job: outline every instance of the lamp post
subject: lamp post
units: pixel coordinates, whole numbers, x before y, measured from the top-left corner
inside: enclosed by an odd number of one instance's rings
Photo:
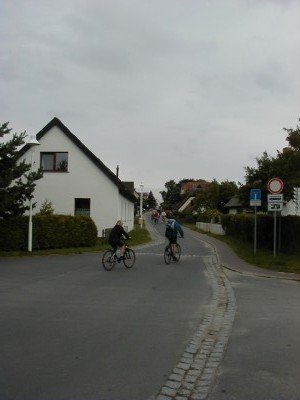
[[[143,221],[142,217],[143,209],[143,191],[144,185],[142,182],[140,185],[140,225],[142,229],[143,225]]]
[[[32,250],[32,197],[30,198],[29,211],[29,217],[28,236],[28,251],[31,252]],[[34,150],[35,146],[40,145],[35,135],[31,135],[28,142],[26,143],[30,146],[31,154],[30,173],[32,172],[33,166],[33,160]]]

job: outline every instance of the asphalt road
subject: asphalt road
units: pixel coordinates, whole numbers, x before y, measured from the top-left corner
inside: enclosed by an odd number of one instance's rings
[[[130,271],[119,263],[111,273],[101,267],[99,254],[81,254],[66,256],[31,257],[0,259],[0,400],[90,399],[113,400],[154,398],[181,355],[210,303],[212,290],[203,259],[211,253],[211,249],[187,234],[187,238],[182,240],[183,256],[181,261],[167,266],[163,260],[164,243],[138,248],[136,265]]]

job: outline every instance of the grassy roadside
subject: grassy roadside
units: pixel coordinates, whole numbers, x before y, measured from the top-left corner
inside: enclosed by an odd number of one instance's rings
[[[7,252],[3,251],[0,251],[0,257],[9,257],[32,256],[57,255],[82,254],[81,253],[89,252],[87,253],[96,252],[101,252],[111,247],[107,243],[103,243],[102,239],[98,238],[96,245],[91,247],[84,247],[68,248],[56,249],[34,250],[32,252],[24,251],[11,251]],[[129,245],[133,246],[150,242],[151,240],[150,236],[146,228],[141,229],[139,225],[135,225],[134,229],[129,233],[130,237]]]
[[[267,269],[275,271],[285,272],[292,273],[300,273],[300,253],[289,254],[279,253],[274,257],[273,253],[274,252],[260,249],[257,249],[256,255],[254,255],[253,250],[253,245],[248,243],[238,241],[237,239],[225,236],[217,235],[205,232],[199,229],[193,224],[184,223],[185,226],[204,235],[215,238],[226,243],[240,258],[249,263],[256,266]]]

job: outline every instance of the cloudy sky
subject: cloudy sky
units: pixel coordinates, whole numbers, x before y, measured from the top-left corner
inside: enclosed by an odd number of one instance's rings
[[[195,178],[244,181],[244,166],[255,165],[255,158],[265,150],[274,155],[286,145],[284,127],[295,128],[300,116],[300,0],[48,0],[0,0],[0,28],[1,42],[0,65],[0,102],[1,122],[10,121],[10,126],[17,132],[26,130],[28,134],[37,133],[56,115],[83,143],[114,172],[119,164],[121,180],[133,180],[138,188],[141,181],[145,183],[145,190],[158,193],[169,179]]]

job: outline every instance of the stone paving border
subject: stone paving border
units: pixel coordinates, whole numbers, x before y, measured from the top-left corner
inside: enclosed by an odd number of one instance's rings
[[[211,386],[218,367],[223,357],[231,330],[236,310],[236,303],[233,290],[222,268],[220,267],[216,255],[203,257],[212,286],[213,292],[212,300],[208,311],[204,316],[196,332],[186,348],[182,356],[158,394],[154,400],[203,400],[207,398]]]

